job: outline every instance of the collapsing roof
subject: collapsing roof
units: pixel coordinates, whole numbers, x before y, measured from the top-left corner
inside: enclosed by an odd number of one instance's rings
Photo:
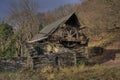
[[[71,19],[76,18],[75,20],[78,20],[75,22],[78,22],[77,25],[81,25],[80,24],[77,17],[75,13],[73,13],[61,19],[56,21],[49,25],[48,25],[40,31],[40,33],[35,36],[30,40],[32,41],[28,41],[28,43],[32,43],[38,41],[40,41],[44,39],[48,38],[49,34],[53,33],[59,26],[60,24],[65,23],[73,24],[74,26],[74,21],[71,21]]]

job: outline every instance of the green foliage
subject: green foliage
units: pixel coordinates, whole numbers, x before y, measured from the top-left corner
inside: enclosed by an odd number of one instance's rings
[[[13,31],[12,27],[7,24],[1,24],[0,27],[0,57],[12,57],[13,56],[15,52],[13,43],[11,42],[13,35]]]
[[[43,27],[41,24],[39,27],[39,31],[40,31],[44,28]]]
[[[0,27],[0,38],[7,37],[8,37],[13,34],[11,26],[10,26],[7,24],[1,24]]]
[[[7,50],[9,51],[5,51],[0,53],[0,57],[12,58],[14,56],[15,50]]]
[[[6,53],[5,57],[10,58],[12,58],[14,56],[15,50],[9,50],[4,53]]]

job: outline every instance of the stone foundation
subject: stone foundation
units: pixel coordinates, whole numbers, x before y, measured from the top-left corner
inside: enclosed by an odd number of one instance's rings
[[[25,67],[26,63],[26,60],[28,60],[24,57],[15,57],[13,58],[0,58],[0,71],[15,71],[19,69],[20,68]]]

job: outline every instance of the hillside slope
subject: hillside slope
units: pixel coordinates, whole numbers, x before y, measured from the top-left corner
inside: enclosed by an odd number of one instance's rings
[[[79,19],[83,24],[83,25],[87,26],[86,30],[87,34],[89,37],[90,38],[89,47],[95,47],[95,46],[104,48],[105,49],[103,53],[103,55],[95,57],[92,59],[91,60],[96,62],[103,63],[107,62],[108,61],[113,60],[115,61],[113,62],[118,61],[119,56],[120,52],[120,0],[87,0],[82,3],[82,4],[78,6],[78,12],[77,10],[79,18]],[[120,64],[120,60],[119,59],[119,64]],[[116,57],[118,57],[117,60],[116,59]],[[111,63],[112,62],[108,63],[111,64]]]
[[[89,27],[90,31],[89,29],[89,34],[98,34],[108,29],[117,28],[115,27],[119,28],[118,27],[120,28],[120,0],[86,0],[85,2],[80,5],[79,4],[78,11],[80,13],[78,13],[80,21],[82,21],[84,24],[85,25],[88,27]]]
[[[83,25],[87,26],[87,27],[86,31],[90,39],[90,43],[89,46],[96,46],[105,47],[111,44],[112,44],[112,42],[118,41],[120,39],[119,35],[120,35],[120,7],[120,0],[87,0],[82,3],[83,4],[78,5],[78,11],[77,9],[79,19],[83,24]]]

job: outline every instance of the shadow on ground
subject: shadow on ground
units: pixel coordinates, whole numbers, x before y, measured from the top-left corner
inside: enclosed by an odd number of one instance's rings
[[[90,59],[90,62],[92,62],[100,64],[107,62],[111,60],[116,60],[118,58],[120,61],[120,49],[104,49],[102,54],[97,56],[95,56]]]

